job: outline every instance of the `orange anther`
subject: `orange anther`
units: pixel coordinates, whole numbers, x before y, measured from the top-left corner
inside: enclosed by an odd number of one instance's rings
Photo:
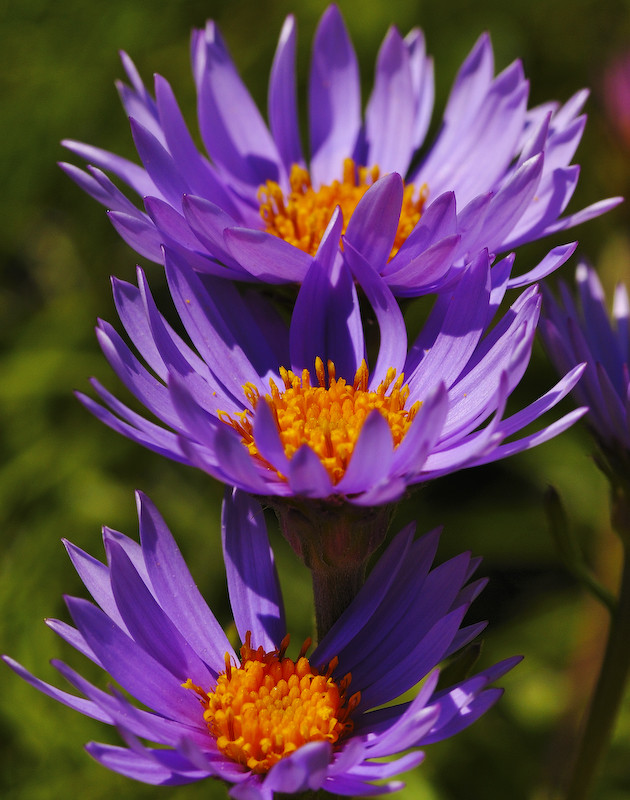
[[[314,189],[308,171],[299,165],[292,165],[289,178],[290,191],[286,196],[277,182],[268,181],[258,189],[259,211],[267,232],[284,240],[312,255],[316,253],[317,249],[335,208],[341,207],[345,226],[363,196],[380,175],[379,166],[357,166],[351,158],[345,158],[342,167],[342,180],[335,180],[330,184]],[[428,195],[427,187],[423,185],[418,192],[412,184],[404,187],[402,205],[398,227],[390,258],[396,254],[419,220]]]
[[[271,381],[271,393],[262,398],[256,393],[245,391],[252,408],[234,415],[219,410],[219,418],[238,432],[252,456],[271,468],[259,452],[253,434],[253,415],[259,401],[264,400],[271,408],[287,458],[291,459],[300,447],[306,444],[317,454],[335,485],[344,475],[351,458],[363,424],[369,413],[376,408],[386,420],[391,432],[394,447],[398,446],[407,432],[420,406],[419,400],[409,408],[405,408],[409,393],[402,374],[397,376],[394,367],[388,370],[385,378],[375,390],[368,391],[369,374],[366,362],[362,361],[351,384],[337,377],[334,363],[329,360],[326,366],[318,356],[315,361],[316,386],[312,386],[309,373],[305,368],[301,378],[283,367],[278,370],[285,388],[283,392]]]
[[[331,666],[323,673],[314,668],[302,652],[296,663],[280,654],[288,645],[288,636],[277,650],[267,652],[261,647],[253,649],[249,631],[241,649],[242,660],[239,668],[232,664],[229,655],[225,656],[226,672],[218,677],[216,686],[206,693],[189,680],[183,686],[194,690],[201,696],[204,720],[218,747],[225,755],[256,773],[265,773],[278,761],[308,742],[326,740],[334,744],[352,728],[346,698],[349,675],[338,686],[330,676]],[[305,653],[310,644],[309,640],[302,649]]]

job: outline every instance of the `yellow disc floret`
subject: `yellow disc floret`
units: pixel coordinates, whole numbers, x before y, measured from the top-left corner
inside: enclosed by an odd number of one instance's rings
[[[421,404],[418,400],[407,410],[405,405],[409,395],[409,387],[403,384],[404,375],[396,376],[396,370],[391,368],[376,390],[368,391],[368,369],[364,360],[357,371],[353,383],[349,384],[342,378],[337,379],[333,362],[327,363],[328,377],[327,381],[323,361],[317,357],[315,364],[319,386],[311,386],[309,370],[304,369],[301,377],[283,368],[279,370],[284,386],[283,392],[270,380],[271,393],[264,396],[274,415],[286,456],[290,459],[300,447],[306,444],[318,455],[334,484],[339,482],[347,469],[363,423],[372,410],[377,409],[386,420],[390,428],[394,446],[400,444]],[[251,455],[269,465],[260,455],[254,438],[252,425],[253,413],[261,399],[259,392],[251,383],[243,387],[251,408],[232,416],[220,410],[219,417],[239,432]]]
[[[219,749],[229,758],[257,773],[265,773],[276,763],[308,742],[327,741],[334,746],[342,736],[353,728],[348,716],[360,700],[359,692],[347,698],[346,694],[351,678],[349,674],[337,683],[330,677],[337,663],[335,658],[323,672],[312,666],[305,654],[311,644],[308,639],[295,662],[284,656],[290,639],[287,635],[279,650],[267,652],[260,646],[256,651],[251,646],[251,633],[248,632],[241,650],[241,665],[237,667],[231,663],[227,653],[225,659],[226,671],[219,675],[214,689],[206,692],[188,680],[183,686],[195,690],[201,698],[204,720]]]
[[[286,196],[278,183],[269,180],[259,188],[260,213],[265,225],[265,230],[314,256],[336,206],[341,206],[345,227],[360,200],[368,189],[379,177],[379,167],[357,167],[352,159],[348,158],[343,161],[343,178],[315,190],[312,186],[309,171],[294,163],[289,174],[290,191]],[[394,256],[420,219],[427,194],[427,187],[423,185],[418,193],[413,184],[404,187],[402,206],[398,228],[390,258]]]

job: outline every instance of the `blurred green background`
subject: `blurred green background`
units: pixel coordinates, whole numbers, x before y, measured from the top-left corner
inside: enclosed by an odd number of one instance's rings
[[[45,679],[57,680],[47,660],[62,657],[97,680],[102,679],[41,623],[44,616],[67,618],[62,593],[85,595],[59,541],[64,536],[101,558],[100,527],[103,523],[133,535],[137,529],[133,492],[138,487],[154,499],[175,534],[210,605],[227,626],[229,615],[217,530],[222,487],[204,475],[146,452],[97,423],[74,399],[72,389],[88,389],[87,378],[95,374],[110,387],[119,388],[97,347],[92,328],[98,315],[115,322],[108,277],[111,273],[132,281],[137,257],[117,236],[101,208],[63,175],[54,162],[68,158],[58,140],[68,136],[134,158],[131,137],[112,82],[124,76],[116,51],[129,51],[148,84],[154,71],[168,77],[193,128],[195,103],[188,54],[189,31],[211,17],[217,19],[245,81],[262,108],[266,102],[266,79],[283,17],[292,10],[298,15],[300,83],[305,86],[311,38],[325,3],[252,0],[142,2],[118,0],[95,4],[79,0],[1,0],[0,5],[0,497],[0,647]],[[416,493],[400,510],[394,527],[417,517],[420,532],[445,523],[440,559],[466,549],[485,556],[481,572],[492,580],[471,614],[490,619],[481,664],[522,652],[526,661],[503,681],[507,696],[483,719],[456,739],[428,748],[425,764],[407,777],[406,800],[542,799],[541,785],[563,770],[596,667],[607,618],[560,565],[545,523],[541,499],[549,483],[560,489],[587,557],[609,587],[616,585],[619,550],[608,525],[606,484],[592,463],[588,436],[580,426],[557,441],[496,465],[450,476]],[[606,60],[630,46],[630,6],[621,0],[474,0],[453,0],[389,3],[342,0],[340,4],[358,52],[367,97],[376,52],[390,22],[404,31],[421,25],[437,67],[436,122],[457,69],[482,30],[491,31],[498,70],[520,56],[531,81],[531,103],[567,99],[579,88],[590,85],[589,123],[576,159],[582,166],[581,181],[570,211],[607,196],[626,193],[630,184],[630,157],[603,112],[601,76]],[[209,781],[181,789],[151,788],[114,776],[90,760],[81,747],[89,739],[117,742],[116,734],[36,693],[3,667],[0,671],[0,797],[39,800],[225,797],[225,788]],[[629,211],[624,207],[567,235],[521,250],[517,271],[528,269],[552,245],[579,238],[581,252],[598,265],[608,289],[620,278],[630,278]],[[311,631],[309,579],[274,530],[291,631],[298,642]],[[594,796],[600,800],[621,800],[630,796],[630,702],[626,704]],[[556,379],[539,345],[514,405],[533,399]],[[157,287],[162,279],[157,266],[146,264]],[[575,258],[561,272],[572,281]],[[416,310],[411,304],[407,312],[413,328]]]

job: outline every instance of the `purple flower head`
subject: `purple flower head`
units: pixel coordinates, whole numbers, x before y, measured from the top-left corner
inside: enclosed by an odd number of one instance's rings
[[[627,474],[630,444],[629,303],[625,286],[619,283],[615,292],[611,320],[608,313],[603,289],[594,269],[581,262],[576,271],[577,303],[565,284],[560,283],[561,301],[557,304],[550,292],[545,291],[545,316],[541,322],[541,335],[551,359],[560,373],[580,362],[588,362],[583,378],[573,391],[576,401],[590,408],[586,419],[606,455],[616,464],[623,463]]]
[[[104,352],[120,379],[161,424],[149,421],[120,402],[97,381],[92,384],[104,406],[81,394],[80,399],[99,419],[131,439],[170,458],[200,468],[227,484],[270,498],[304,498],[376,506],[398,500],[407,487],[470,466],[487,463],[538,444],[567,428],[583,411],[578,411],[516,441],[512,437],[551,408],[575,385],[582,368],[575,368],[545,395],[512,416],[504,417],[506,401],[527,368],[539,313],[539,294],[536,285],[524,291],[508,311],[489,329],[508,284],[513,257],[509,256],[490,269],[490,258],[484,250],[470,264],[452,291],[439,296],[419,337],[409,348],[403,316],[388,286],[346,239],[343,256],[338,248],[342,215],[336,213],[302,284],[288,329],[258,293],[247,298],[230,282],[194,272],[179,254],[165,250],[166,274],[172,298],[194,350],[171,327],[156,307],[143,271],[138,269],[138,287],[114,278],[114,300],[121,320],[145,367],[110,324],[100,321],[96,333]],[[363,289],[380,328],[380,348],[373,364],[367,357],[357,284]],[[565,248],[551,252],[537,269],[554,265],[568,257]]]
[[[479,249],[497,254],[595,217],[617,204],[617,199],[602,201],[576,213],[561,217],[577,185],[579,167],[571,163],[586,121],[580,111],[588,92],[581,91],[562,106],[552,102],[528,110],[528,83],[518,60],[495,77],[491,42],[487,34],[480,37],[456,76],[435,142],[424,148],[434,101],[432,60],[426,55],[423,34],[415,28],[404,39],[394,27],[389,30],[377,57],[373,89],[363,115],[357,59],[338,7],[331,5],[323,14],[314,39],[308,94],[310,157],[304,154],[299,133],[295,75],[296,27],[292,16],[284,23],[270,75],[267,125],[242,81],[214,22],[192,36],[192,63],[197,92],[199,129],[208,157],[199,152],[187,128],[169,84],[158,74],[152,97],[126,54],[122,60],[132,86],[120,85],[121,98],[131,126],[141,165],[89,145],[68,141],[64,145],[90,163],[87,172],[67,163],[61,166],[86,191],[109,209],[110,219],[122,237],[143,256],[162,263],[161,244],[184,254],[197,271],[215,276],[272,283],[302,282],[336,205],[342,206],[345,235],[398,296],[413,296],[448,288]],[[110,172],[145,201],[140,210],[105,174]],[[543,276],[536,274],[512,279],[513,285],[524,285]]]
[[[400,532],[377,564],[359,595],[307,659],[308,641],[294,661],[288,657],[283,604],[260,506],[243,494],[227,492],[223,515],[223,546],[234,622],[243,645],[238,656],[199,592],[166,525],[149,499],[139,494],[140,543],[104,528],[106,565],[69,543],[65,543],[71,560],[96,603],[69,596],[66,601],[76,628],[57,620],[47,620],[52,629],[111,676],[127,694],[112,686],[104,692],[61,661],[52,663],[80,696],[41,681],[7,656],[4,661],[35,688],[85,715],[117,727],[125,747],[90,742],[86,749],[101,765],[149,784],[176,785],[213,777],[231,784],[231,797],[271,799],[275,792],[290,794],[322,788],[334,794],[355,795],[389,793],[403,784],[388,779],[421,763],[424,754],[414,749],[451,736],[471,724],[497,700],[502,690],[486,687],[520,660],[508,659],[446,689],[437,689],[437,665],[471,641],[486,624],[461,625],[466,611],[486,581],[468,582],[480,562],[465,553],[431,569],[439,537],[437,530],[414,542],[413,525]],[[388,705],[425,678],[424,686],[412,701]],[[269,694],[285,698],[283,714],[275,713]]]

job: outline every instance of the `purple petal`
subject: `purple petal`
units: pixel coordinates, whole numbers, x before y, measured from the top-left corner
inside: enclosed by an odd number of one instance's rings
[[[368,415],[361,429],[349,464],[343,477],[337,485],[336,490],[344,494],[351,494],[366,491],[384,481],[388,478],[393,458],[393,439],[391,430],[387,421],[378,410],[374,409]]]
[[[405,371],[412,398],[420,398],[433,386],[442,381],[449,387],[458,376],[475,349],[486,325],[490,292],[490,278],[489,261],[487,251],[482,251],[474,261],[470,264],[449,298],[448,308],[440,331],[428,352],[425,352],[418,366],[414,366],[412,370],[406,365]],[[410,353],[412,365],[419,349],[416,344]]]
[[[267,534],[262,507],[246,495],[235,490],[226,489],[223,502],[222,529],[223,548],[230,600],[236,627],[242,642],[249,630],[252,635],[252,641],[255,647],[263,646],[266,652],[278,648],[286,632],[286,625],[280,588],[272,551]]]
[[[371,615],[375,612],[395,581],[402,564],[409,552],[416,525],[410,524],[397,534],[383,555],[380,557],[354,602],[349,606],[326,634],[311,656],[312,663],[325,664],[342,650],[369,622]],[[424,545],[428,552],[433,548],[430,558],[432,562],[440,536],[435,532],[423,538]]]
[[[118,544],[111,540],[106,542],[113,592],[117,605],[126,627],[135,642],[182,683],[190,677],[196,685],[208,686],[217,675],[217,661],[214,662],[215,669],[211,672],[165,612],[136,572],[127,556]]]
[[[539,154],[520,166],[492,199],[489,206],[486,223],[483,228],[484,244],[491,252],[495,252],[506,249],[502,242],[514,227],[514,220],[519,220],[532,201],[538,187],[544,164],[544,155]]]
[[[152,758],[133,752],[129,749],[92,742],[86,745],[87,752],[99,763],[111,770],[144,783],[163,786],[174,785],[182,785],[203,779],[212,774],[210,770],[203,771],[193,768],[191,764],[176,752],[166,750],[153,752],[160,753],[161,761],[171,761],[171,764],[165,764]]]
[[[379,180],[369,188],[357,205],[347,225],[344,240],[362,255],[375,271],[380,272],[387,262],[393,246],[398,226],[403,195],[403,183],[399,173],[390,173]]]
[[[329,183],[340,175],[344,158],[352,157],[361,122],[360,83],[356,56],[339,10],[336,5],[330,5],[323,14],[315,34],[309,86],[309,123],[311,150],[311,176],[315,187]]]
[[[112,592],[109,568],[102,563],[68,541],[63,539],[64,545],[73,564],[79,576],[95,601],[108,616],[122,628],[127,629],[117,608]]]
[[[231,283],[216,281],[212,283],[213,291],[207,291],[200,279],[186,264],[184,260],[174,256],[167,250],[165,256],[166,273],[174,303],[185,327],[195,346],[217,380],[237,399],[243,398],[243,386],[248,383],[254,383],[262,390],[272,376],[277,375],[278,365],[273,352],[266,344],[264,333],[252,318],[242,301],[237,289]]]
[[[405,44],[409,52],[411,73],[413,84],[412,96],[415,100],[416,105],[413,138],[413,149],[419,148],[423,143],[430,123],[433,108],[435,91],[432,59],[426,56],[426,49],[423,33],[415,27],[405,38]]]
[[[367,783],[362,780],[346,775],[339,775],[327,779],[324,785],[326,790],[331,793],[344,796],[359,797],[376,796],[396,792],[403,788],[405,784],[400,781],[393,781],[382,784],[377,784]]]
[[[278,181],[281,177],[282,164],[277,149],[260,113],[239,76],[223,40],[216,26],[212,22],[206,27],[205,48],[205,62],[203,72],[198,78],[198,114],[201,133],[205,145],[212,159],[241,181],[255,188],[269,180]]]
[[[200,155],[185,123],[174,95],[168,81],[156,74],[155,81],[156,99],[162,126],[168,149],[174,161],[193,194],[200,194],[210,201],[221,206],[227,213],[238,218],[240,205],[231,194],[229,186],[221,180],[205,158]]]
[[[130,124],[136,148],[147,172],[164,199],[176,209],[180,208],[182,196],[191,191],[189,186],[183,177],[176,162],[160,142],[145,128],[132,118]]]
[[[428,293],[441,290],[448,281],[457,252],[461,249],[461,239],[459,235],[447,237],[431,246],[422,254],[406,263],[402,259],[397,262],[398,270],[387,273],[387,281],[392,291],[399,297],[414,297],[421,293]]]
[[[103,423],[135,442],[167,457],[182,462],[186,460],[178,443],[176,435],[144,419],[118,401],[97,382],[91,384],[114,410],[114,414],[97,403],[91,398],[79,392],[75,393],[77,398],[87,410]],[[119,419],[115,414],[122,415],[123,419]],[[131,423],[123,421],[129,419]]]
[[[234,269],[240,269],[238,264],[227,250],[224,238],[224,232],[227,228],[236,224],[236,220],[217,205],[202,197],[192,196],[185,196],[182,201],[182,209],[186,220],[194,234],[212,256],[225,265]]]
[[[105,712],[96,704],[90,700],[76,696],[61,690],[35,677],[20,664],[8,656],[4,655],[0,657],[16,674],[40,692],[85,715],[92,718],[108,724],[112,724],[112,720],[109,714]]]
[[[283,25],[271,70],[269,82],[268,113],[271,132],[288,174],[293,164],[303,165],[304,161],[300,141],[297,108],[297,96],[295,63],[296,51],[296,28],[294,16],[289,14]]]
[[[380,345],[376,364],[370,372],[370,389],[378,386],[385,378],[390,367],[394,368],[398,374],[403,370],[407,349],[407,339],[405,323],[400,308],[388,286],[349,242],[345,240],[344,251],[346,259],[354,278],[363,290],[376,316],[380,330]]]
[[[232,258],[250,274],[259,280],[272,284],[289,282],[298,283],[303,281],[312,262],[312,257],[301,249],[270,233],[249,228],[227,228],[224,232],[224,241]]]
[[[334,490],[329,475],[318,456],[308,445],[302,445],[296,452],[290,460],[287,481],[292,493],[299,496],[318,498],[324,498],[333,494]]]
[[[362,685],[361,696],[361,706],[368,708],[388,702],[400,696],[430,672],[444,657],[460,625],[466,609],[465,607],[451,612],[441,619],[418,644],[397,662],[395,678],[392,679],[391,671],[371,683],[369,687]]]
[[[403,750],[415,746],[422,742],[436,722],[439,716],[439,706],[436,704],[424,707],[420,704],[413,702],[406,708],[405,713],[400,716],[389,729],[379,736],[369,751],[370,757],[383,757],[398,754]]]
[[[509,288],[520,288],[539,281],[546,277],[565,263],[575,251],[578,242],[574,242],[566,245],[559,246],[552,249],[542,260],[537,266],[525,273],[517,277],[510,279],[508,283]]]
[[[75,622],[107,672],[127,691],[148,707],[169,718],[190,721],[197,719],[199,714],[199,704],[193,692],[181,688],[181,682],[123,632],[101,611],[86,601],[75,598],[67,598],[68,607]]]
[[[62,145],[77,155],[106,171],[112,172],[120,178],[142,197],[149,195],[159,195],[157,188],[144,168],[126,159],[96,147],[71,140],[63,140]]]
[[[425,754],[419,750],[399,757],[392,761],[376,763],[372,762],[365,762],[361,765],[353,768],[348,774],[368,780],[383,780],[407,771],[419,765],[424,760]],[[402,748],[399,748],[394,751],[395,756],[399,754]],[[430,724],[428,719],[419,724]]]
[[[203,660],[217,673],[223,668],[225,652],[229,653],[231,658],[235,655],[219,624],[203,599],[171,534],[158,511],[147,496],[138,491],[136,498],[143,555],[155,595],[162,607],[181,634]]]
[[[157,263],[162,263],[162,252],[161,248],[162,238],[152,222],[147,216],[138,211],[135,215],[119,211],[108,211],[108,218],[123,240],[141,255]]]
[[[286,491],[284,483],[275,472],[269,469],[258,470],[254,460],[236,433],[225,425],[218,429],[214,443],[214,452],[225,476],[230,476],[230,480],[223,480],[253,494],[267,495],[274,494],[284,494]]]
[[[121,211],[132,215],[138,213],[138,209],[115,185],[101,170],[90,166],[87,173],[70,163],[59,162],[60,168],[84,191],[110,210]]]
[[[289,470],[289,461],[285,452],[284,446],[281,440],[278,425],[276,418],[267,401],[263,398],[257,405],[253,423],[253,436],[258,452],[275,470],[286,476]]]
[[[577,366],[566,375],[551,389],[542,396],[522,410],[504,419],[499,426],[507,437],[522,429],[556,405],[574,388],[584,371],[585,365]]]
[[[127,347],[122,339],[108,323],[101,321],[97,332],[97,338],[103,352],[109,363],[125,386],[138,398],[149,411],[172,427],[178,427],[179,420],[167,391],[162,383],[154,378],[142,365]]]
[[[184,735],[207,746],[208,742],[207,730],[203,724],[195,727],[164,718],[152,712],[142,710],[133,706],[123,694],[114,687],[110,687],[111,694],[96,688],[74,670],[63,663],[53,660],[52,664],[69,683],[100,707],[110,718],[109,723],[124,728],[133,734],[160,744],[176,746]]]
[[[448,412],[449,398],[443,383],[438,383],[426,396],[409,429],[401,442],[395,450],[392,470],[393,474],[402,475],[411,471],[417,473],[441,436]]]
[[[320,741],[316,742],[310,742],[300,747],[288,756],[280,760],[270,769],[264,782],[267,788],[280,793],[292,794],[307,790],[315,790],[321,787],[324,783],[328,766],[332,757],[332,747],[329,742]]]
[[[292,369],[299,375],[304,367],[311,371],[311,380],[316,383],[314,367],[316,357],[321,358],[325,364],[329,359],[335,363],[337,375],[352,380],[364,356],[363,332],[356,290],[349,270],[339,252],[339,239],[343,219],[337,208],[320,244],[318,252],[304,280],[295,304],[290,326],[290,342]]]
[[[378,53],[373,92],[367,104],[365,115],[366,134],[368,150],[367,164],[378,164],[382,174],[396,171],[404,174],[409,166],[414,149],[414,95],[409,53],[404,41],[396,29],[391,26]]]
[[[492,78],[494,69],[492,48],[488,34],[484,34],[476,42],[471,52],[461,66],[451,91],[443,117],[443,128],[431,152],[431,157],[438,167],[441,159],[448,158],[448,154],[456,148],[462,130],[466,130],[477,112],[480,105],[487,94]]]
[[[102,668],[102,665],[93,650],[87,644],[84,637],[73,627],[62,621],[49,618],[44,620],[46,625],[65,641],[82,654]]]
[[[394,273],[404,264],[423,254],[429,247],[447,237],[457,233],[457,222],[455,194],[451,192],[445,192],[430,203],[425,209],[418,224],[414,228],[399,250],[382,272],[383,275]]]
[[[535,447],[559,435],[573,425],[588,412],[589,408],[579,408],[557,420],[541,430],[535,433],[512,442],[498,446],[492,451],[474,460],[471,466],[489,463]]]

